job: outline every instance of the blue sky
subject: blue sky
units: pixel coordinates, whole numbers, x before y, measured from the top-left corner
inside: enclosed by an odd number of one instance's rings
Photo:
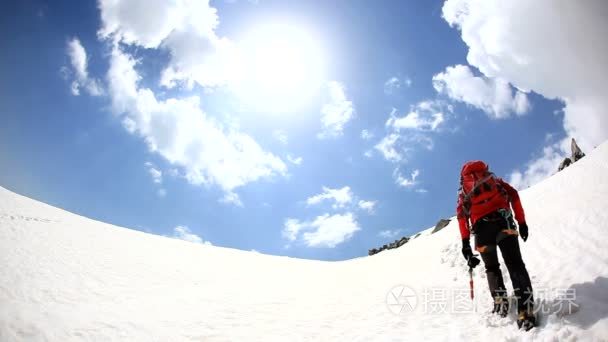
[[[521,33],[499,18],[501,10],[487,6],[456,17],[458,1],[213,1],[185,1],[182,9],[170,2],[27,1],[12,3],[2,12],[0,62],[0,138],[0,186],[91,218],[152,233],[210,243],[214,245],[303,258],[338,260],[365,255],[368,249],[414,233],[453,215],[460,165],[470,159],[485,159],[496,173],[523,189],[551,174],[566,153],[570,135],[582,140],[584,149],[606,139],[605,100],[591,90],[554,84],[577,84],[577,77],[585,78],[587,70],[559,73],[570,61],[545,55]],[[592,66],[605,67],[595,55],[606,46],[579,46],[589,52],[589,75],[595,75]],[[585,32],[574,30],[573,36],[606,33],[601,18]],[[479,30],[486,18],[496,19],[495,31]],[[558,56],[563,44],[547,45]],[[505,39],[503,31],[526,39]],[[537,69],[540,77],[527,77]]]

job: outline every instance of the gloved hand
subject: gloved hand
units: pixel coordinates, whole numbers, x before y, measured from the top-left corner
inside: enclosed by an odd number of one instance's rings
[[[525,243],[528,237],[528,227],[526,223],[524,222],[519,224],[519,234]]]
[[[463,245],[462,250],[463,255],[467,261],[467,265],[471,268],[475,268],[481,262],[478,258],[474,256],[471,248],[469,239],[463,239],[462,241]]]

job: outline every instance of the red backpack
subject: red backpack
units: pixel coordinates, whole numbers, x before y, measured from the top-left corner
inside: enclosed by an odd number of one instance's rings
[[[461,171],[461,194],[463,197],[463,207],[467,217],[473,216],[479,218],[499,209],[504,208],[509,209],[508,195],[500,182],[493,173],[489,171],[488,165],[482,161],[472,161],[465,164]]]

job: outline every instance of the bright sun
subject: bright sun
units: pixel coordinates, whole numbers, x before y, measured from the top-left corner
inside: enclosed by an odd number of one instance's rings
[[[246,103],[264,111],[279,112],[292,111],[305,104],[313,97],[323,83],[325,62],[322,50],[318,41],[309,32],[288,24],[270,24],[255,28],[249,31],[238,44],[241,57],[241,70],[239,80],[237,84],[237,93]]]

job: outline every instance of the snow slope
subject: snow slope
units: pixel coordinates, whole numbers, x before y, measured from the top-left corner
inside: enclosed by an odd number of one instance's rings
[[[540,316],[541,326],[527,333],[516,330],[514,311],[506,319],[489,315],[490,300],[482,268],[475,269],[476,299],[475,313],[468,295],[468,276],[461,252],[456,221],[432,236],[429,229],[402,247],[373,256],[338,262],[301,260],[196,244],[143,233],[87,219],[24,197],[0,188],[0,341],[256,341],[322,341],[483,340],[608,341],[608,146],[606,142],[574,165],[522,193],[522,199],[530,227],[530,238],[521,248],[541,304],[547,312]],[[559,290],[576,294],[571,312],[564,309]]]

